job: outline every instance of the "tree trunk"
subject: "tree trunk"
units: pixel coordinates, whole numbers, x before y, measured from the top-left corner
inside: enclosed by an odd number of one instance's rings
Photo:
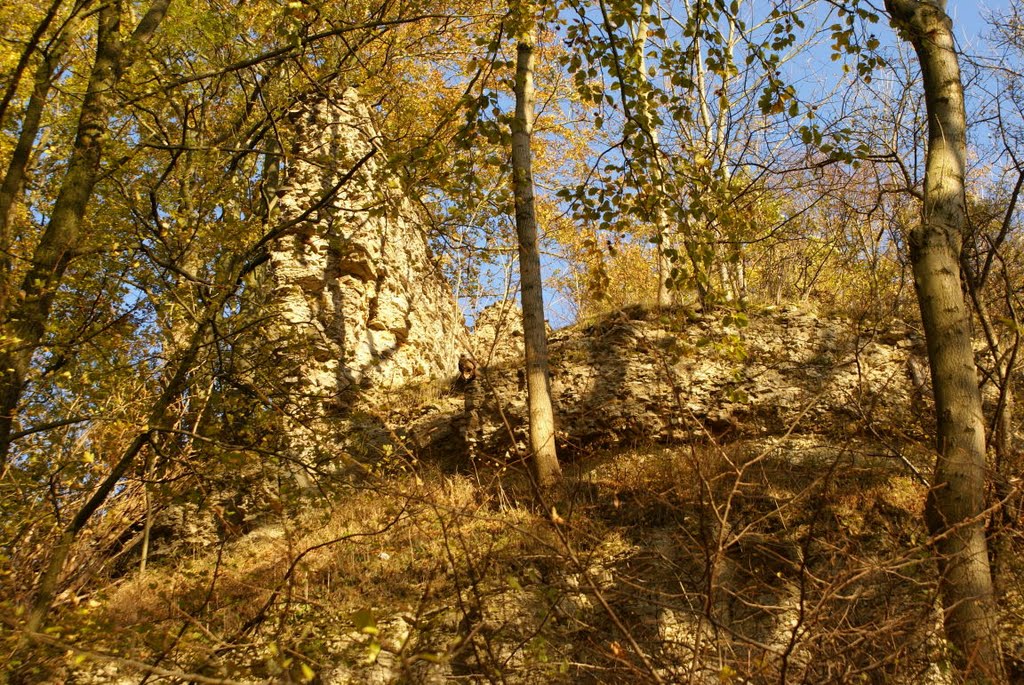
[[[0,98],[0,125],[6,123],[8,107],[16,95],[20,81],[31,60],[33,54],[40,50],[40,46],[44,41],[45,35],[56,18],[64,0],[53,0],[46,13],[38,24],[25,45],[14,69],[6,74],[8,81],[3,94]],[[76,11],[82,11],[86,9],[88,3],[79,3]],[[60,34],[66,32],[58,30],[57,42],[62,40]],[[45,60],[48,49],[42,50]]]
[[[656,296],[658,307],[671,307],[675,301],[675,284],[669,288],[669,281],[674,263],[667,252],[672,249],[669,226],[669,217],[662,202],[665,198],[664,181],[658,131],[651,119],[651,114],[645,91],[649,78],[647,70],[645,52],[649,32],[648,17],[651,7],[651,0],[642,0],[639,9],[639,16],[633,31],[632,40],[627,57],[627,66],[635,76],[636,109],[638,123],[644,131],[650,143],[652,151],[654,186],[659,196],[654,218],[655,228],[654,237],[657,250],[657,263],[658,285]]]
[[[949,17],[944,13],[944,2],[924,2],[913,0],[885,0],[894,25],[915,48],[921,67],[929,125],[923,220],[909,235],[910,254],[927,345],[936,404],[938,435],[934,486],[926,503],[926,519],[937,549],[946,636],[955,648],[956,664],[967,682],[1006,683],[992,596],[992,583],[984,525],[986,450],[982,405],[966,307],[960,277],[960,254],[966,223],[965,196],[966,118],[959,66]]]
[[[0,315],[8,311],[11,288],[12,271],[10,222],[14,205],[22,193],[32,151],[35,144],[47,98],[52,88],[56,73],[56,69],[67,45],[67,30],[65,30],[44,54],[36,70],[34,86],[21,121],[21,130],[0,188]]]
[[[96,55],[80,111],[77,133],[67,170],[46,228],[33,254],[16,303],[11,304],[4,323],[4,336],[0,342],[0,464],[6,464],[10,448],[10,437],[33,355],[43,340],[51,306],[63,275],[80,244],[80,226],[99,175],[110,100],[123,68],[125,47],[120,35],[121,1],[113,0],[101,5],[97,13]],[[131,42],[135,44],[149,40],[166,12],[170,0],[155,0],[133,34]]]
[[[136,463],[138,456],[158,431],[166,428],[167,414],[170,407],[187,389],[196,359],[203,346],[209,344],[210,324],[234,290],[218,299],[216,305],[209,306],[205,316],[192,333],[190,342],[176,361],[177,365],[150,412],[146,430],[139,433],[68,524],[54,546],[37,586],[34,599],[24,625],[25,632],[34,633],[42,629],[57,592],[66,561],[78,536],[94,515],[104,504],[108,497],[130,468]]]
[[[1019,333],[1015,334],[1013,343],[1008,346],[1000,339],[983,296],[986,279],[979,277],[970,260],[961,256],[962,272],[979,322],[984,333],[992,366],[992,379],[1000,392],[991,424],[990,444],[993,452],[994,495],[1003,505],[992,514],[989,530],[990,554],[994,588],[997,595],[1003,590],[1008,563],[1014,556],[1009,531],[1017,520],[1019,496],[1015,494],[1011,479],[1019,472],[1018,454],[1014,444],[1014,409],[1013,374],[1020,341]],[[1017,315],[1010,306],[1010,316],[1015,323]],[[1006,283],[1008,290],[1012,284]]]
[[[735,299],[732,287],[732,282],[727,264],[723,259],[719,258],[718,266],[719,278],[721,289],[725,302],[732,303]]]
[[[551,396],[538,234],[533,189],[531,141],[534,115],[534,88],[533,84],[535,20],[529,14],[528,3],[515,17],[521,22],[518,28],[518,42],[515,84],[516,111],[512,124],[512,158],[516,224],[518,236],[529,414],[530,446],[537,483],[543,489],[556,483],[561,475],[556,452],[553,409]]]

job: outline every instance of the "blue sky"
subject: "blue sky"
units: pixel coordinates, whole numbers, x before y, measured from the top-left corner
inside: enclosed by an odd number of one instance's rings
[[[981,0],[980,2],[960,1],[953,0],[947,4],[947,11],[954,21],[954,30],[963,50],[970,52],[981,48],[984,36],[992,30],[983,18],[995,12],[1004,12],[1009,6],[1009,0]]]

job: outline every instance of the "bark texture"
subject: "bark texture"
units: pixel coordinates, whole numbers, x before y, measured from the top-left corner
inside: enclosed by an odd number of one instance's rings
[[[960,255],[966,224],[965,196],[966,120],[962,84],[950,20],[942,2],[887,0],[886,6],[898,31],[913,45],[921,66],[929,125],[923,214],[921,222],[911,233],[909,243],[917,293],[926,338],[936,404],[938,439],[934,487],[927,500],[926,517],[939,557],[940,583],[946,635],[955,648],[957,663],[966,682],[1006,682],[993,604],[993,591],[985,530],[986,441],[982,405],[970,332],[970,321],[960,278]]]
[[[147,41],[153,34],[166,13],[170,0],[155,0],[127,43],[121,37],[122,2],[114,1],[102,4],[97,12],[96,55],[81,106],[76,137],[66,173],[45,230],[31,258],[31,264],[23,280],[17,302],[4,312],[3,337],[0,341],[0,463],[6,462],[10,448],[10,437],[33,355],[42,343],[53,300],[65,272],[81,241],[81,224],[98,179],[111,98],[125,66],[126,49]]]
[[[516,224],[518,237],[527,387],[528,393],[530,446],[537,483],[542,489],[555,484],[561,475],[556,452],[554,416],[551,393],[538,232],[533,191],[531,140],[534,120],[534,87],[533,83],[535,30],[532,18],[521,16],[524,26],[520,29],[518,46],[515,85],[516,110],[512,125],[512,158]]]

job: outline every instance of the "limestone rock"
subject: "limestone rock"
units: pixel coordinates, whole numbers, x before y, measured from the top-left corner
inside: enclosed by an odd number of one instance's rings
[[[294,337],[295,353],[306,358],[296,383],[318,396],[329,397],[351,386],[395,387],[416,379],[454,375],[459,350],[451,342],[464,336],[464,323],[449,287],[434,264],[416,209],[384,166],[380,150],[368,158],[378,137],[371,126],[369,113],[353,88],[301,105],[290,113],[296,139],[280,200],[281,222],[295,224],[270,246],[271,298],[286,324],[284,332]]]
[[[418,380],[454,376],[459,353],[466,349],[464,321],[446,281],[434,263],[417,211],[385,164],[368,111],[353,88],[307,99],[289,113],[296,141],[288,160],[284,186],[279,193],[280,224],[288,228],[268,245],[269,309],[275,316],[263,332],[275,350],[273,375],[280,380],[277,391],[284,399],[285,433],[294,457],[304,464],[317,461],[316,453],[338,452],[322,423],[323,417],[340,416],[356,397],[372,389],[390,390]]]
[[[471,341],[473,355],[478,362],[488,366],[504,364],[514,364],[523,360],[525,352],[525,347],[521,309],[512,301],[500,301],[481,310],[475,317]]]
[[[617,444],[678,442],[730,435],[769,436],[788,432],[843,434],[870,426],[875,430],[920,433],[930,413],[920,408],[927,400],[913,382],[913,364],[926,366],[920,346],[913,343],[913,331],[899,323],[879,331],[861,330],[847,321],[825,318],[795,307],[784,307],[752,315],[747,325],[737,326],[731,314],[699,314],[680,310],[660,314],[639,309],[620,312],[596,324],[557,331],[551,335],[549,346],[558,433],[565,453],[582,452]],[[510,322],[504,336],[492,322],[493,312],[484,312],[474,332],[475,350],[493,350],[484,371],[490,391],[491,452],[498,454],[509,448],[505,417],[516,430],[526,425],[526,396],[519,378],[521,343]]]

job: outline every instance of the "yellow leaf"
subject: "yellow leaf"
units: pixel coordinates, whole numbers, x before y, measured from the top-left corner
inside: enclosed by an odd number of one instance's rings
[[[372,639],[367,648],[366,664],[370,664],[375,663],[382,648],[381,644],[376,639]]]

